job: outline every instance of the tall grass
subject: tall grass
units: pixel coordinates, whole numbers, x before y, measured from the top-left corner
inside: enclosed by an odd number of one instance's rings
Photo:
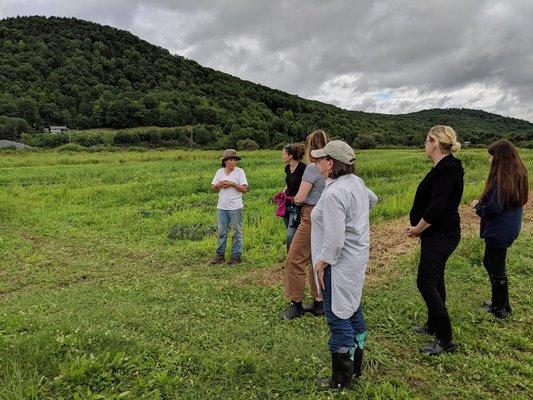
[[[528,224],[508,256],[514,317],[500,322],[480,311],[480,303],[488,294],[488,282],[481,265],[482,243],[477,237],[466,236],[449,264],[447,275],[450,310],[460,351],[433,360],[415,352],[424,339],[410,332],[411,322],[422,322],[424,308],[414,285],[416,253],[398,258],[387,270],[396,272],[365,289],[365,305],[370,337],[367,348],[364,376],[353,391],[336,394],[315,390],[313,377],[330,372],[326,344],[328,332],[324,320],[307,317],[288,323],[278,320],[277,313],[284,307],[279,270],[284,254],[284,228],[269,199],[285,185],[279,151],[243,152],[241,162],[250,183],[250,192],[245,195],[245,263],[236,267],[206,265],[213,253],[216,195],[210,192],[210,182],[219,164],[219,152],[167,151],[62,154],[49,152],[0,154],[0,397],[5,399],[50,398],[116,399],[161,398],[292,398],[310,399],[333,398],[527,398],[531,397],[532,303],[530,289],[533,242],[531,228]],[[408,213],[417,184],[431,166],[419,150],[374,150],[358,152],[358,172],[381,199],[372,213],[372,224],[385,224]],[[470,150],[459,153],[466,169],[464,203],[479,194],[488,170],[485,151]],[[522,152],[529,169],[533,164],[533,151]]]

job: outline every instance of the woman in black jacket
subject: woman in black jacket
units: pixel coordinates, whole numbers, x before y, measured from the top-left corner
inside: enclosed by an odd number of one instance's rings
[[[444,279],[445,264],[459,243],[460,237],[460,220],[458,209],[463,191],[463,179],[464,171],[460,161],[451,154],[461,149],[454,130],[448,126],[437,125],[430,129],[425,140],[425,153],[432,160],[434,165],[418,186],[410,214],[410,227],[405,231],[408,237],[420,237],[421,249],[417,280],[417,286],[427,306],[428,316],[426,325],[414,328],[419,333],[435,334],[435,340],[427,346],[421,347],[420,351],[430,355],[436,355],[443,352],[455,350],[450,319],[445,305],[446,295]]]
[[[507,251],[519,234],[522,219],[523,205],[527,203],[528,197],[528,181],[527,170],[517,151],[511,142],[507,140],[500,140],[491,144],[488,148],[490,167],[489,176],[479,202],[475,200],[472,204],[481,218],[480,235],[485,241],[485,252],[483,262],[490,279],[492,291],[492,300],[485,302],[486,309],[500,319],[511,315],[508,292],[508,281],[506,271],[506,255]]]

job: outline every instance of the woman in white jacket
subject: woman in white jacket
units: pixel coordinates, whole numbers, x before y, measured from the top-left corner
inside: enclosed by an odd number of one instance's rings
[[[353,149],[343,141],[336,140],[330,142],[322,149],[313,151],[312,156],[318,159],[320,172],[327,178],[325,190],[311,214],[312,226],[311,241],[313,265],[319,285],[323,292],[325,317],[330,329],[329,348],[332,360],[332,376],[328,379],[317,379],[318,385],[334,388],[346,388],[351,386],[353,377],[360,377],[364,344],[367,333],[361,305],[362,292],[369,255],[369,210],[378,200],[376,195],[366,187],[362,179],[356,176],[353,164],[355,157]]]

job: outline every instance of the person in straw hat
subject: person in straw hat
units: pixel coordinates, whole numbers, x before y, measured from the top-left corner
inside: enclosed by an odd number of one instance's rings
[[[212,264],[221,264],[225,262],[225,253],[228,231],[232,228],[234,232],[233,236],[232,251],[232,255],[228,264],[237,264],[242,262],[243,241],[243,205],[242,194],[248,191],[248,183],[243,169],[237,167],[237,163],[241,158],[237,155],[237,151],[233,149],[225,149],[221,161],[222,168],[218,169],[212,181],[212,188],[213,192],[219,193],[217,208],[217,225],[218,239],[215,257],[209,262]]]
[[[312,157],[317,159],[320,172],[326,179],[325,188],[318,202],[311,213],[311,239],[312,261],[318,285],[322,292],[325,317],[330,330],[329,349],[331,353],[332,373],[331,378],[315,380],[319,386],[339,389],[351,387],[353,378],[361,375],[364,343],[367,335],[361,302],[362,292],[369,255],[370,238],[369,231],[369,211],[378,201],[377,196],[366,187],[362,179],[356,175],[354,166],[355,156],[353,149],[345,142],[338,140],[333,140],[320,149],[311,152]]]

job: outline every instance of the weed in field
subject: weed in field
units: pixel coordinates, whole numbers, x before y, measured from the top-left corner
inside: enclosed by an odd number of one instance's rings
[[[217,226],[192,225],[173,224],[170,229],[169,233],[167,237],[172,240],[202,240],[207,236],[215,234],[217,230]]]

